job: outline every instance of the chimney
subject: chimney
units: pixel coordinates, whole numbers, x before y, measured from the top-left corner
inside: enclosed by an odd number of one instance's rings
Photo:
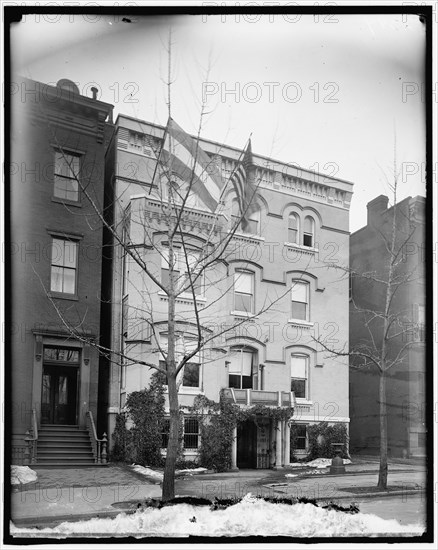
[[[384,195],[380,195],[371,201],[367,204],[367,212],[368,210],[367,223],[369,225],[380,225],[380,218],[381,214],[387,210],[389,201],[388,197]]]
[[[92,87],[91,89],[92,95],[92,99],[95,100],[97,99],[98,88],[96,87]]]

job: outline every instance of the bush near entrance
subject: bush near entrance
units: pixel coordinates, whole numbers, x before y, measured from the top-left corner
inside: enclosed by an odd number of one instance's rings
[[[335,456],[334,448],[332,447],[332,443],[343,443],[344,445],[341,455],[342,458],[349,458],[348,451],[348,446],[349,440],[347,426],[343,423],[338,423],[331,425],[327,422],[307,426],[308,442],[308,453],[306,459],[308,461],[318,458],[331,458]],[[291,436],[290,449],[291,447],[291,459],[296,459],[295,450],[296,452],[297,430],[298,424],[292,424],[290,432]]]

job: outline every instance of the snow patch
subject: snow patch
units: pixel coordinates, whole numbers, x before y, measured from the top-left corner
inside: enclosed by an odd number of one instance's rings
[[[237,504],[222,510],[212,511],[209,507],[180,504],[159,509],[150,508],[138,511],[133,514],[120,514],[114,518],[95,518],[87,521],[65,522],[54,528],[33,529],[21,528],[11,525],[11,534],[43,534],[58,537],[66,537],[70,534],[131,536],[138,537],[151,536],[172,537],[192,535],[208,537],[226,536],[230,537],[258,535],[263,536],[327,537],[340,536],[360,536],[419,535],[424,532],[424,527],[420,524],[401,525],[397,520],[385,520],[373,514],[350,514],[333,510],[328,510],[308,504],[298,504],[291,506],[283,504],[269,503],[248,494]]]
[[[296,462],[292,463],[287,467],[296,468],[304,468],[308,467],[321,469],[326,467],[331,466],[332,460],[331,458],[318,458],[308,462]],[[343,464],[351,464],[351,459],[343,459]]]
[[[27,466],[21,466],[11,465],[11,484],[16,485],[25,484],[37,481],[37,473],[33,470]]]
[[[150,468],[134,464],[132,463],[131,468],[138,473],[150,477],[152,477],[158,480],[162,481],[164,476],[163,472],[157,471]],[[176,470],[176,474],[185,474],[202,473],[207,471],[207,468],[197,467],[199,468]]]

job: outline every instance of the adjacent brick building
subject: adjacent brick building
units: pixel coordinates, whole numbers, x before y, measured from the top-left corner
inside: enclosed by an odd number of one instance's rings
[[[385,286],[375,279],[386,280],[390,256],[384,240],[391,241],[393,216],[396,215],[396,250],[400,251],[397,261],[396,275],[400,281],[409,276],[410,282],[401,284],[395,293],[391,305],[390,314],[394,316],[387,358],[391,360],[405,347],[400,363],[388,370],[387,391],[388,444],[389,453],[394,456],[424,456],[426,451],[425,402],[425,253],[425,199],[419,196],[407,198],[388,209],[388,197],[381,195],[368,203],[368,224],[352,234],[350,240],[350,263],[352,272],[359,275],[352,278],[350,310],[350,348],[355,349],[360,343],[371,343],[371,337],[365,326],[366,311],[380,313],[385,303]],[[359,363],[352,361],[350,373],[350,399],[351,435],[350,446],[353,451],[378,452],[380,443],[379,426],[379,378],[376,367],[357,368]],[[373,322],[370,326],[375,345],[379,348],[382,340],[382,329]],[[368,273],[374,278],[363,278]]]
[[[63,79],[53,86],[23,78],[15,78],[11,90],[12,119],[10,204],[11,208],[11,318],[12,446],[14,464],[23,462],[25,453],[25,434],[30,429],[33,437],[51,427],[53,436],[61,437],[63,430],[81,438],[80,429],[85,429],[90,420],[89,411],[96,420],[98,405],[99,353],[87,340],[99,342],[101,303],[102,225],[90,201],[102,208],[104,196],[104,157],[112,131],[112,105],[81,95],[73,82]],[[71,461],[81,462],[81,457],[66,446],[64,456],[51,447],[43,449],[40,439],[34,460],[49,463],[64,461],[68,453]]]

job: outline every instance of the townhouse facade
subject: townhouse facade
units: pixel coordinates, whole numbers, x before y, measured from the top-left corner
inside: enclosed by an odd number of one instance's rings
[[[409,197],[388,208],[389,197],[380,195],[367,204],[368,214],[367,225],[352,234],[350,241],[350,268],[359,275],[352,278],[350,309],[350,346],[352,350],[362,343],[370,342],[371,337],[364,324],[364,310],[380,313],[385,302],[385,287],[375,279],[386,280],[390,256],[384,240],[391,241],[393,216],[396,220],[396,250],[400,251],[396,268],[397,279],[409,278],[409,282],[404,282],[394,294],[391,304],[390,314],[394,316],[394,325],[399,335],[393,337],[393,330],[388,345],[388,359],[393,360],[402,350],[401,361],[387,371],[386,397],[388,430],[388,451],[392,456],[405,457],[425,456],[427,431],[425,420],[426,367],[425,322],[426,290],[425,255],[425,197]],[[350,445],[352,450],[378,453],[380,439],[379,424],[379,377],[375,368],[359,368],[352,360],[350,374],[350,416],[351,436]],[[376,345],[381,345],[382,329],[371,325],[371,333]],[[365,279],[360,275],[371,273],[375,280]]]
[[[244,408],[257,404],[293,408],[293,415],[289,422],[257,418],[240,425],[235,430],[232,452],[232,468],[281,467],[290,463],[290,422],[298,425],[296,456],[305,456],[308,449],[307,427],[318,422],[349,423],[349,358],[329,356],[318,341],[348,350],[349,329],[348,277],[341,277],[333,265],[347,266],[349,262],[349,210],[353,185],[349,182],[302,169],[254,154],[258,210],[253,213],[244,231],[241,226],[232,236],[230,231],[238,211],[234,189],[227,183],[243,152],[202,138],[199,145],[209,156],[226,184],[218,210],[212,213],[194,193],[189,196],[181,221],[181,243],[176,242],[174,256],[179,285],[187,284],[187,266],[202,262],[213,248],[230,240],[219,261],[205,270],[205,274],[179,294],[176,305],[177,336],[176,353],[180,357],[193,349],[198,338],[198,327],[208,344],[186,365],[180,379],[179,401],[184,411],[184,454],[186,459],[196,459],[200,439],[198,422],[188,412],[198,394],[218,402],[221,390],[226,398]],[[169,277],[168,222],[172,212],[167,207],[166,187],[157,176],[157,153],[161,147],[165,130],[162,126],[119,114],[107,158],[108,190],[107,205],[112,205],[112,222],[118,237],[112,240],[111,325],[110,347],[116,353],[108,366],[109,393],[107,398],[108,434],[113,433],[116,415],[123,410],[129,393],[148,387],[153,370],[149,365],[159,365],[167,346],[168,299],[164,289]],[[151,276],[147,276],[128,249],[146,266]],[[117,360],[121,353],[130,360]],[[188,182],[178,181],[181,190]]]
[[[112,131],[112,105],[97,100],[93,90],[93,98],[81,95],[76,84],[64,78],[55,85],[48,85],[18,76],[11,87],[12,127],[11,140],[10,207],[11,246],[10,255],[11,281],[11,418],[12,462],[52,465],[95,463],[95,447],[90,449],[90,433],[95,445],[97,414],[99,403],[99,352],[91,342],[99,343],[100,333],[102,258],[102,225],[91,202],[101,207],[104,196],[104,157]]]

